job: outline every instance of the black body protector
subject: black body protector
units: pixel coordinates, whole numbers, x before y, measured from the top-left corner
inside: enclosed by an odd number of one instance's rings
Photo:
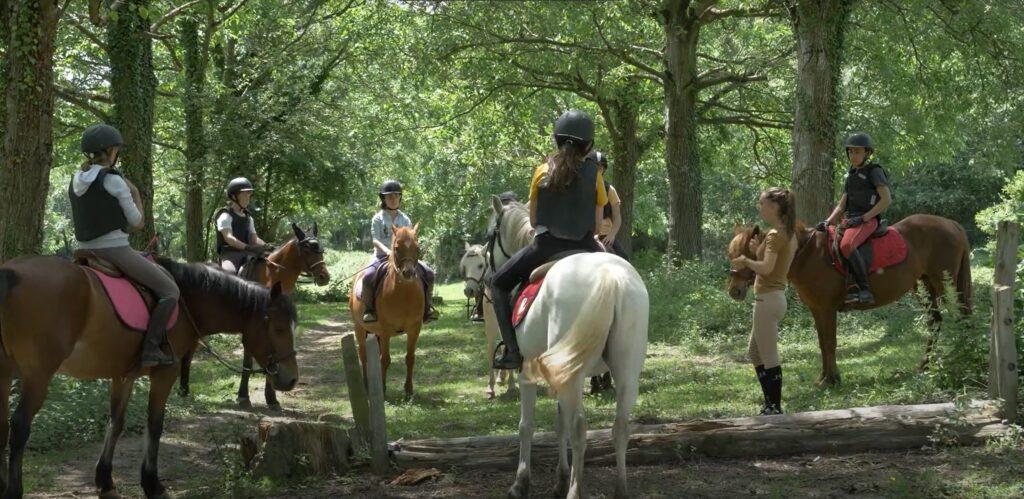
[[[103,184],[107,175],[121,175],[117,170],[110,168],[103,168],[98,174],[85,193],[78,197],[75,193],[72,179],[68,189],[76,240],[83,242],[90,241],[116,230],[123,230],[127,232],[128,223],[125,215],[117,199],[106,190]]]
[[[226,213],[231,217],[231,232],[232,236],[246,244],[250,244],[252,239],[251,222],[251,216],[246,210],[244,214],[240,215],[227,208],[223,208],[215,214],[215,219],[220,218],[221,214]],[[226,243],[226,240],[219,230],[216,232],[217,244],[217,253],[222,253],[226,250],[237,250]]]
[[[586,158],[578,168],[576,178],[562,191],[555,191],[551,187],[539,189],[537,195],[537,224],[546,228],[550,234],[561,239],[579,240],[594,230],[594,208],[596,204],[596,186],[598,171],[597,163],[591,158]]]

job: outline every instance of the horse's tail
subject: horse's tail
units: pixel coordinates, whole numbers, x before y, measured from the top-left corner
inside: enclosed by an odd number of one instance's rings
[[[603,351],[614,319],[617,299],[621,293],[623,280],[617,268],[608,266],[598,270],[598,282],[593,291],[585,300],[581,307],[578,315],[568,330],[557,343],[536,359],[531,359],[524,367],[524,374],[529,379],[544,378],[550,386],[552,394],[556,393],[583,370],[589,362]]]
[[[10,290],[18,283],[18,279],[14,270],[8,269],[0,269],[0,306],[4,303],[6,298],[9,294]]]
[[[966,233],[962,227],[960,227],[964,244],[962,255],[955,285],[957,293],[957,297],[960,302],[962,313],[967,314],[972,314],[972,281],[971,266],[970,262],[971,258],[970,248]]]

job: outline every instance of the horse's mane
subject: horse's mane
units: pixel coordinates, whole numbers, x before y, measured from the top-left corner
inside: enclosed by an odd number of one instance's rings
[[[521,248],[527,246],[532,241],[533,235],[533,227],[530,221],[530,216],[528,207],[524,204],[517,201],[511,201],[504,208],[505,212],[504,219],[507,223],[503,227],[504,234],[510,237],[510,242],[517,248]]]
[[[158,257],[157,262],[163,267],[168,270],[179,287],[222,298],[227,301],[230,306],[236,306],[243,311],[250,312],[265,312],[270,302],[270,290],[259,284],[247,281],[223,271],[218,268],[196,263],[180,263],[164,257]],[[293,303],[290,308],[294,309]]]

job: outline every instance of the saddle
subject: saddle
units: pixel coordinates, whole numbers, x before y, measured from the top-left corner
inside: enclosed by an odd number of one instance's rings
[[[881,219],[877,228],[859,249],[864,259],[870,273],[879,273],[886,268],[902,263],[906,259],[908,252],[906,242],[900,233],[888,225],[887,221]],[[850,274],[839,249],[839,243],[845,230],[830,226],[828,230],[828,243],[830,256],[834,267],[843,275]]]
[[[584,250],[568,250],[554,255],[549,261],[536,268],[531,274],[528,283],[520,287],[518,294],[514,294],[516,298],[514,302],[512,322],[514,327],[517,327],[524,319],[537,296],[548,272],[552,267],[562,259],[575,254],[588,252]]]
[[[117,267],[88,250],[76,250],[73,255],[74,262],[92,272],[100,282],[118,318],[126,328],[141,332],[145,332],[148,327],[150,314],[157,301],[155,295],[147,288],[127,278]],[[176,322],[179,310],[177,308],[168,321],[167,326],[169,330]],[[147,259],[155,263],[155,259],[151,255],[143,254]]]

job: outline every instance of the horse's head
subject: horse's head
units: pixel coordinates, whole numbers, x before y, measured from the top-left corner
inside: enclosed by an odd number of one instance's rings
[[[330,274],[324,261],[324,251],[318,240],[318,224],[314,222],[311,235],[307,235],[297,224],[293,223],[292,226],[295,237],[296,245],[298,252],[298,258],[301,262],[304,272],[308,272],[312,277],[316,285],[321,286],[327,285],[330,280]]]
[[[272,288],[263,319],[254,322],[259,326],[248,328],[243,331],[243,342],[247,350],[251,352],[258,363],[266,370],[275,390],[288,391],[294,388],[297,382],[299,373],[294,346],[294,335],[298,320],[296,308],[290,297],[282,292],[281,283],[275,283]]]
[[[757,225],[746,227],[737,225],[734,229],[734,236],[728,247],[728,257],[730,261],[742,255],[755,260],[759,248],[763,242],[765,235]],[[753,270],[746,268],[738,268],[730,263],[729,276],[727,280],[728,295],[735,300],[744,300],[749,288],[753,285],[756,275]]]
[[[464,292],[468,299],[477,296],[483,292],[483,280],[486,273],[486,251],[483,245],[470,245],[466,242],[465,247],[465,253],[460,262],[460,269],[465,281]]]
[[[394,235],[392,244],[391,263],[397,271],[397,276],[404,281],[411,281],[417,279],[418,273],[418,261],[420,258],[420,251],[417,240],[418,223],[413,227],[396,227],[392,224],[392,230]]]

